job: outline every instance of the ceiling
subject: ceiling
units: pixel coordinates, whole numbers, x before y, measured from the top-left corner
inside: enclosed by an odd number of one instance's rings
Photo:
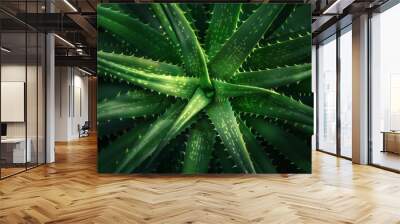
[[[132,0],[122,0],[118,1],[108,0],[47,0],[47,6],[45,0],[0,0],[0,22],[3,32],[12,34],[3,35],[5,39],[3,45],[8,42],[9,48],[15,48],[14,54],[26,54],[23,52],[24,41],[17,33],[28,28],[33,31],[45,32],[54,32],[59,35],[56,39],[56,56],[59,56],[57,61],[63,60],[61,64],[67,64],[69,59],[75,63],[82,61],[86,66],[91,63],[90,69],[95,70],[96,62],[96,5],[101,2],[132,2]],[[313,12],[313,20],[312,31],[314,38],[320,35],[331,27],[339,20],[350,14],[355,14],[377,6],[385,2],[387,0],[304,0],[305,3],[311,4]],[[31,52],[29,43],[28,52]],[[283,2],[277,0],[270,1]],[[302,2],[304,1],[292,1],[295,2]],[[144,2],[150,2],[146,0]]]
[[[96,5],[101,1],[95,0],[0,0],[0,24],[2,32],[2,45],[13,51],[6,55],[10,58],[23,58],[28,53],[28,58],[32,58],[37,49],[31,41],[31,35],[28,33],[25,39],[25,31],[37,33],[48,32],[53,32],[57,34],[55,41],[56,64],[68,64],[68,60],[76,62],[85,61],[81,67],[85,68],[94,72],[96,65]],[[29,45],[25,44],[26,38]],[[27,46],[27,53],[24,47]]]

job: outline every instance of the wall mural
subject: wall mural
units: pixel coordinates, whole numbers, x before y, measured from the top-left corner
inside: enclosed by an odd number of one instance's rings
[[[98,142],[99,146],[98,169],[100,173],[178,173],[187,174],[210,173],[311,173],[311,138],[313,131],[313,96],[311,90],[311,10],[309,5],[303,4],[155,4],[133,4],[99,4],[98,9],[98,73],[99,77],[98,106]]]

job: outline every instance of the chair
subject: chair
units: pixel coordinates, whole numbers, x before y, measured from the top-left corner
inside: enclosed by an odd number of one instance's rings
[[[84,125],[81,128],[79,124],[78,126],[79,138],[84,137],[90,136],[89,135],[90,126],[89,121],[85,121]]]

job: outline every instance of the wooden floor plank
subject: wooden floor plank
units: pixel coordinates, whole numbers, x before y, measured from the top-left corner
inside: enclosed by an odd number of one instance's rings
[[[217,176],[181,177],[154,175],[150,176],[134,175],[119,175],[97,174],[96,169],[96,140],[93,136],[67,144],[57,144],[56,151],[57,162],[0,181],[0,223],[154,223],[364,223],[400,223],[400,175],[372,167],[355,165],[348,161],[318,152],[313,152],[313,175],[269,175],[247,176],[239,175]]]

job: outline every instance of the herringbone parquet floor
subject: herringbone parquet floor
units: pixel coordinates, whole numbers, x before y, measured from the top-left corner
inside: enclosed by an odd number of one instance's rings
[[[57,163],[40,167],[22,174],[0,181],[0,223],[117,223],[211,223],[215,224],[224,223],[369,223],[377,224],[400,223],[400,175],[371,167],[354,165],[348,161],[317,152],[313,153],[313,175],[303,175],[223,176],[183,177],[159,176],[134,176],[100,175],[96,173],[96,147],[95,138],[91,137],[74,143],[57,145]]]

